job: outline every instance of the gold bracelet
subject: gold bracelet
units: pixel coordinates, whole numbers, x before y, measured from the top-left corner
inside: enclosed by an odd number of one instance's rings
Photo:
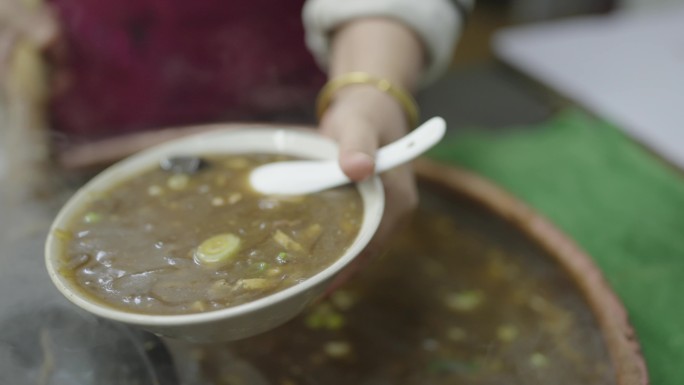
[[[379,90],[386,93],[392,97],[400,104],[404,111],[411,129],[417,126],[419,118],[419,112],[417,103],[410,93],[386,79],[378,78],[364,72],[350,72],[330,80],[324,85],[319,94],[317,100],[317,115],[320,120],[331,103],[334,95],[338,90],[347,86],[352,85],[364,84],[373,86]]]

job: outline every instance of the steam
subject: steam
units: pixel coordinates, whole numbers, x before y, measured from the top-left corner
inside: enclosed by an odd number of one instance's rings
[[[104,321],[79,310],[60,295],[51,283],[45,270],[43,248],[49,226],[58,209],[73,189],[50,175],[35,155],[23,156],[19,147],[10,151],[2,151],[2,159],[6,171],[0,184],[0,294],[0,384],[25,385],[41,385],[176,384],[174,371],[166,351],[157,339],[123,325]],[[25,150],[40,148],[23,141],[30,139],[19,132],[8,132],[3,125],[1,149],[26,145]],[[10,141],[4,139],[16,134]]]
[[[111,323],[77,311],[71,308],[57,305],[50,305],[37,310],[26,308],[21,312],[0,321],[0,383],[20,385],[65,385],[78,384],[82,385],[135,384],[176,384],[168,355],[152,363],[150,350],[161,347],[159,342],[119,324]]]

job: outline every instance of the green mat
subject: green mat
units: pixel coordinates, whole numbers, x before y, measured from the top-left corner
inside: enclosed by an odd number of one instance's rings
[[[538,210],[578,242],[595,260],[626,306],[641,343],[653,385],[684,385],[684,232],[684,177],[626,137],[613,126],[576,110],[568,110],[561,113],[552,120],[534,127],[521,127],[506,134],[488,134],[475,131],[446,140],[429,153],[433,159],[450,162],[475,171],[495,182]]]

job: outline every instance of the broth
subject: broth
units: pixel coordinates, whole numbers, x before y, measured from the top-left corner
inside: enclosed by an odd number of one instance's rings
[[[230,343],[190,347],[196,349],[177,361],[181,374],[189,376],[188,382],[221,385],[248,384],[298,385],[391,385],[440,385],[463,384],[498,385],[518,384],[589,385],[610,385],[616,383],[614,372],[599,328],[591,310],[575,284],[558,264],[509,224],[458,196],[442,197],[422,188],[421,205],[409,230],[396,237],[388,254],[372,263],[345,286],[285,325],[258,336]]]
[[[305,196],[280,197],[266,196],[253,192],[246,178],[251,169],[261,164],[285,159],[281,156],[252,154],[241,156],[211,156],[206,158],[207,166],[192,174],[176,173],[156,168],[143,173],[94,197],[73,219],[68,229],[60,229],[56,235],[68,240],[60,272],[93,298],[119,309],[146,314],[182,314],[216,310],[252,301],[300,283],[334,263],[355,239],[361,225],[363,206],[360,195],[354,187],[347,186]]]

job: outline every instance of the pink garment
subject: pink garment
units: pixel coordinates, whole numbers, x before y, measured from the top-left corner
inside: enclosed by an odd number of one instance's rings
[[[61,20],[63,42],[49,55],[54,72],[53,96],[50,107],[53,128],[79,140],[90,140],[123,133],[177,125],[232,120],[260,119],[287,111],[313,109],[313,97],[325,79],[304,44],[304,32],[300,17],[303,1],[150,0],[50,0]]]

